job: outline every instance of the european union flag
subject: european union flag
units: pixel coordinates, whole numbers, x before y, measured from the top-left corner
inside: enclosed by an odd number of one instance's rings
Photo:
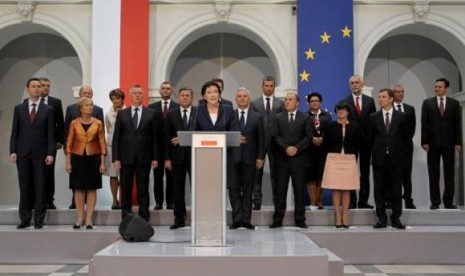
[[[349,79],[353,74],[354,67],[353,24],[353,0],[297,0],[298,32],[298,93],[303,103],[299,106],[301,110],[309,110],[304,99],[311,91],[319,92],[323,97],[322,109],[327,109],[334,114],[333,109],[336,103],[345,96],[349,94]]]

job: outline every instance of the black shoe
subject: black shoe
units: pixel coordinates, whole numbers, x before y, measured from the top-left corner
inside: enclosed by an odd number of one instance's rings
[[[54,210],[58,209],[57,208],[56,206],[53,202],[48,204],[47,205],[47,209]]]
[[[112,208],[110,209],[115,210],[119,210],[122,208],[120,206],[114,205],[110,207]]]
[[[93,225],[92,225],[86,225],[86,229],[90,230],[95,228],[94,227]]]
[[[391,222],[391,226],[394,228],[401,229],[406,229],[406,226],[402,224],[400,220],[398,219],[396,219]]]
[[[449,205],[445,205],[444,208],[447,209],[458,209],[456,208],[458,207],[453,204],[447,204]]]
[[[385,228],[387,227],[387,223],[383,221],[379,221],[372,227],[376,229]]]
[[[170,229],[173,230],[185,227],[185,223],[183,222],[175,222],[174,224],[170,226]]]
[[[75,203],[71,203],[68,208],[69,209],[76,209]]]
[[[158,204],[156,204],[154,208],[154,210],[159,210],[163,209],[162,205]]]
[[[34,228],[37,229],[42,229],[43,227],[43,223],[35,223]]]
[[[324,206],[318,206],[318,210],[323,210],[324,208]]]
[[[406,201],[405,204],[405,209],[417,209],[417,208],[413,203],[412,201]]]
[[[431,205],[430,208],[431,210],[435,210],[439,209],[439,206],[437,205]]]
[[[339,224],[335,224],[335,228],[339,229],[343,228],[343,225]]]
[[[242,227],[243,227],[250,230],[254,230],[255,228],[255,226],[249,223],[242,223]]]
[[[342,227],[346,229],[349,229],[350,227],[350,225],[343,224]]]
[[[276,228],[279,228],[283,226],[282,222],[274,222],[268,227],[272,229]]]
[[[295,226],[299,228],[308,228],[308,226],[305,222],[301,221],[297,222],[295,222]]]
[[[258,204],[254,204],[253,209],[254,210],[261,210],[261,206]]]
[[[356,209],[357,208],[356,203],[350,203],[349,208],[350,209]]]
[[[30,227],[30,222],[20,222],[22,223],[18,224],[16,228],[19,229],[23,229],[29,227]]]
[[[174,208],[173,204],[168,204],[167,207],[167,209],[171,210],[175,209]]]
[[[229,228],[230,229],[232,230],[237,229],[241,227],[241,223],[237,222],[236,222],[232,224],[231,224]]]
[[[358,206],[359,209],[374,209],[374,206],[371,205],[367,203],[359,203]]]
[[[71,227],[74,229],[80,229],[81,227],[81,225],[78,225],[76,224]]]

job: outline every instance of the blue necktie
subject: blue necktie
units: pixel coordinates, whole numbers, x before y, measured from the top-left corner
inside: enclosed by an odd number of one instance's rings
[[[240,126],[241,131],[244,131],[245,127],[245,118],[244,113],[246,112],[242,111],[241,110],[240,122],[239,120]]]

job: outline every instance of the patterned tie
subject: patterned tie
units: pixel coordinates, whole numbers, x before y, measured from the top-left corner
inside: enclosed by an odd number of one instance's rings
[[[441,117],[445,116],[444,115],[444,109],[445,111],[444,102],[444,98],[442,97],[440,97],[440,100],[439,109]]]
[[[385,121],[386,133],[390,132],[389,131],[390,125],[390,121],[389,112],[386,112],[385,117],[386,117]]]
[[[355,108],[356,106],[356,111],[359,117],[361,116],[361,109],[360,102],[360,98],[358,95],[356,98]]]
[[[134,110],[134,115],[132,117],[133,125],[136,130],[138,126],[138,110],[140,110],[136,107]]]
[[[240,122],[239,120],[240,126],[240,128],[242,132],[244,131],[245,127],[245,115],[244,117],[245,111],[241,111]]]
[[[267,116],[269,117],[271,113],[270,100],[270,98],[268,97],[266,97],[266,104],[265,111]]]
[[[35,119],[36,115],[36,103],[32,103],[32,109],[30,113],[30,122],[33,123]]]
[[[397,110],[400,112],[402,112],[401,106],[399,103],[397,106]]]
[[[187,129],[188,126],[187,113],[188,110],[187,109],[183,109],[183,115],[182,117],[184,129]]]
[[[163,118],[167,118],[166,117],[168,113],[168,101],[164,101],[163,114]]]

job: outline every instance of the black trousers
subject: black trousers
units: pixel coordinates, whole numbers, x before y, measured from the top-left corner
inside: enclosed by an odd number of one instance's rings
[[[252,191],[254,183],[254,177],[256,172],[256,168],[255,164],[247,164],[240,162],[235,164],[235,182],[233,186],[229,188],[229,198],[232,208],[232,219],[233,223],[251,223],[252,203]]]
[[[286,207],[287,203],[286,200],[289,183],[289,179],[293,180],[292,181],[292,185],[294,193],[294,218],[295,222],[305,222],[305,211],[304,194],[304,190],[306,186],[306,173],[309,168],[301,167],[293,167],[288,165],[283,167],[277,167],[276,169],[275,210],[273,217],[273,222],[278,223],[282,223],[286,211]]]
[[[173,199],[175,223],[185,223],[186,214],[185,191],[186,175],[189,174],[189,178],[191,178],[191,166],[189,160],[188,164],[173,165],[172,169],[173,185]]]
[[[262,167],[261,169],[257,169],[255,174],[253,186],[253,203],[256,205],[261,206],[262,202],[263,195],[262,190],[262,181],[264,173],[264,168]],[[274,163],[274,157],[272,152],[268,151],[267,154],[269,162],[270,173],[270,177],[272,192],[272,196],[273,204],[275,201],[275,194],[274,190],[275,190]]]
[[[54,200],[55,186],[55,162],[54,162],[50,165],[46,165],[45,167],[46,181],[46,200],[45,198],[46,204],[52,204]],[[54,156],[54,160],[56,160],[56,156]]]
[[[46,212],[46,204],[45,200],[46,192],[46,174],[45,170],[46,170],[45,158],[35,158],[30,155],[23,157],[18,157],[16,162],[17,166],[20,193],[19,206],[19,215],[21,222],[30,222],[32,218],[32,211],[34,208],[34,223],[43,223]]]
[[[137,188],[137,196],[138,200],[139,208],[138,214],[147,221],[149,221],[149,205],[150,201],[149,190],[149,177],[151,168],[148,166],[139,165],[125,166],[123,165],[120,170],[121,192],[121,200],[122,218],[124,218],[128,213],[132,213],[132,193],[133,189],[134,175]]]
[[[173,183],[172,174],[171,170],[165,169],[162,162],[160,162],[160,166],[153,170],[154,180],[154,185],[153,189],[155,201],[156,205],[162,205],[166,199],[166,204],[169,205],[173,204]],[[164,188],[164,183],[163,178],[166,174],[166,188]]]
[[[402,213],[402,186],[403,168],[394,162],[391,161],[389,155],[386,155],[383,166],[373,166],[374,187],[374,191],[376,210],[376,214],[379,221],[385,222],[387,221],[386,208],[385,204],[386,202],[386,191],[388,191],[391,201],[392,211],[391,220],[399,219]]]
[[[455,183],[454,179],[455,169],[454,162],[455,164],[455,153],[454,149],[430,149],[427,154],[427,161],[429,178],[430,198],[432,205],[440,205],[441,201],[440,194],[439,180],[440,176],[440,158],[442,157],[443,161],[444,173],[444,182],[445,186],[443,194],[443,201],[444,205],[449,205],[453,204]]]

